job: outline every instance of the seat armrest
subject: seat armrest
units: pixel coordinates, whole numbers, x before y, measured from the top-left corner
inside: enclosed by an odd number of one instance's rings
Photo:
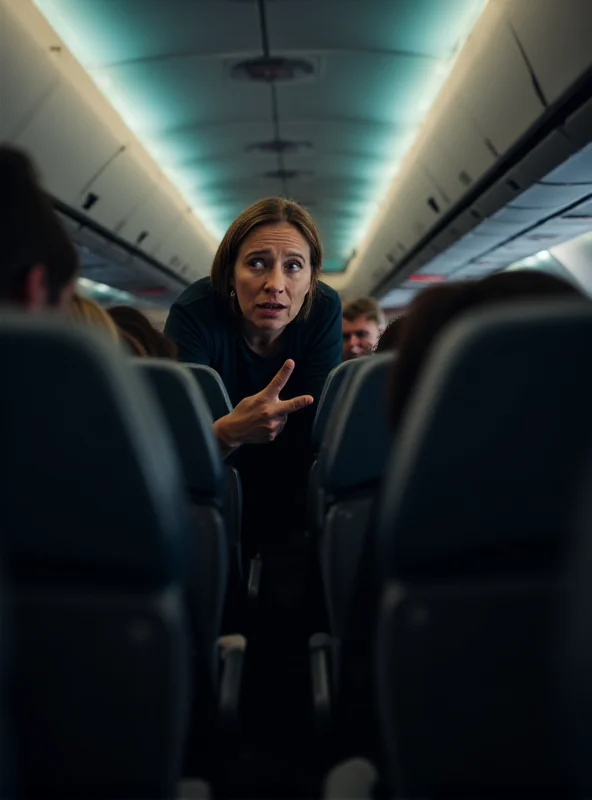
[[[363,758],[354,758],[336,766],[328,775],[326,779],[323,794],[323,800],[371,800],[378,781],[378,772],[372,763]]]
[[[309,655],[312,691],[313,710],[315,725],[318,733],[325,733],[331,728],[332,714],[331,664],[332,639],[327,633],[316,633],[309,639]]]
[[[247,589],[248,604],[252,607],[256,604],[259,596],[262,568],[262,560],[259,558],[250,559],[249,566],[249,571]]]
[[[221,661],[221,673],[218,708],[218,723],[221,730],[228,733],[238,731],[239,721],[239,707],[244,660],[247,643],[245,637],[241,635],[227,635],[219,638],[217,642]]]

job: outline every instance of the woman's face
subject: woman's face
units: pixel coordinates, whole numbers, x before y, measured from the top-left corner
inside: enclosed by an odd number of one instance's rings
[[[306,240],[294,226],[286,222],[257,226],[242,242],[234,269],[233,285],[244,320],[260,331],[281,332],[299,313],[311,284],[312,272],[310,248]]]

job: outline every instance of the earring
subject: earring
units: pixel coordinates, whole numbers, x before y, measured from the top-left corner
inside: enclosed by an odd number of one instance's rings
[[[236,294],[234,289],[232,289],[230,293],[231,298],[232,297],[235,297]]]

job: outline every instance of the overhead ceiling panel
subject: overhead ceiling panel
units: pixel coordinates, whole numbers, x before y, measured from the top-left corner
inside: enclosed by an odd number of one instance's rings
[[[320,2],[313,0],[281,0],[281,2],[270,2],[268,8],[270,37],[274,47],[289,50],[301,50],[304,42],[309,50],[319,49],[398,52],[416,56],[428,55],[435,59],[446,58],[457,40],[459,27],[465,17],[474,11],[465,0],[411,0],[324,0]]]
[[[84,42],[86,67],[99,68],[110,65],[154,60],[165,63],[172,57],[197,54],[217,56],[221,53],[243,52],[261,47],[256,3],[230,3],[225,0],[37,0],[38,7],[51,15],[51,21],[69,46],[76,50],[78,42]]]
[[[180,190],[193,210],[218,237],[242,207],[264,196],[283,194],[304,202],[319,219],[329,261],[345,265],[383,199],[430,106],[485,0],[320,0],[59,0],[34,0],[113,105]],[[313,74],[287,82],[238,80],[231,71],[241,60],[264,57],[301,59],[312,66]],[[412,224],[422,224],[424,208],[417,207]]]
[[[320,75],[315,82],[278,86],[278,103],[280,116],[288,120],[296,118],[313,118],[362,121],[398,126],[403,129],[408,125],[417,125],[422,118],[422,110],[416,100],[422,88],[435,75],[436,65],[432,58],[362,52],[342,53],[326,53],[322,58]]]

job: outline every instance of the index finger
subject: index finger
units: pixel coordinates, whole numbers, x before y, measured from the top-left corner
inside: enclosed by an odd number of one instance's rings
[[[286,415],[292,413],[312,404],[314,402],[314,398],[308,395],[304,395],[283,401],[279,401],[274,411],[277,411],[277,413]]]
[[[263,391],[263,393],[271,397],[277,398],[287,383],[292,373],[296,363],[291,359],[287,359],[278,372]]]

